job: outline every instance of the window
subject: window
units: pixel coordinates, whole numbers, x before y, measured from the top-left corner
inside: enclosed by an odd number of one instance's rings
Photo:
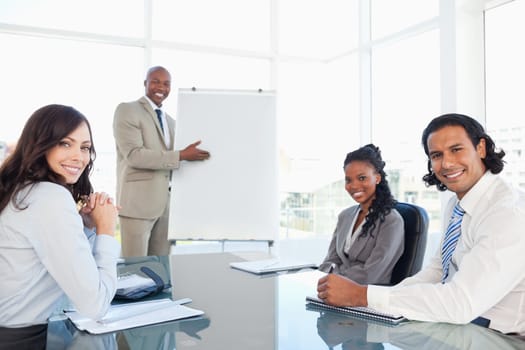
[[[248,1],[240,0],[182,0],[178,1],[166,0],[156,0],[152,2],[153,8],[152,35],[153,39],[195,45],[203,45],[213,47],[229,48],[250,51],[259,51],[268,52],[270,48],[270,0],[252,0]]]
[[[0,23],[6,23],[19,25],[80,32],[86,32],[117,36],[140,37],[144,35],[144,29],[143,0],[113,0],[109,1],[101,0],[80,1],[58,0],[3,0],[0,6]]]
[[[278,2],[278,49],[280,55],[289,56],[295,56],[325,59],[336,57],[357,47],[358,43],[358,1],[353,0],[281,0]]]
[[[372,38],[377,39],[387,36],[438,16],[439,4],[439,0],[428,0],[424,1],[418,0],[398,0],[394,1],[388,0],[371,0],[372,26]]]
[[[296,233],[303,235],[307,230],[310,234],[320,234],[327,235],[332,233],[336,223],[337,215],[341,209],[347,206],[351,201],[341,181],[344,176],[342,167],[345,155],[359,145],[358,101],[357,84],[358,79],[357,60],[353,55],[329,64],[298,62],[284,62],[279,65],[278,102],[278,118],[279,140],[282,167],[280,172],[281,182],[281,191],[292,196],[298,191],[313,198],[309,205],[299,208],[285,207],[284,211],[301,211],[301,215],[309,215],[312,221],[310,226],[306,227],[302,222],[297,225],[290,221],[287,233],[295,229],[301,231]],[[334,188],[334,183],[339,184]]]
[[[277,109],[281,163],[280,175],[282,198],[281,216],[286,218],[285,232],[287,237],[300,237],[318,235],[329,237],[334,230],[339,212],[353,202],[344,188],[342,167],[346,154],[360,145],[359,90],[359,58],[356,50],[358,43],[358,1],[336,0],[323,1],[317,0],[300,1],[296,0],[278,1],[278,52],[276,70],[276,89],[278,93]],[[310,199],[297,205],[296,196]]]
[[[525,1],[513,1],[486,11],[485,18],[486,77],[486,124],[488,133],[493,137],[497,147],[501,148],[506,152],[505,161],[506,159],[505,169],[502,173],[507,179],[524,189],[524,176],[525,166],[523,150],[525,149],[525,107],[522,102],[522,86],[525,79],[525,68],[522,64],[525,60],[525,50],[522,44],[525,37],[525,24],[522,20],[525,15]]]
[[[439,199],[418,193],[435,192],[436,188],[426,188],[422,180],[427,168],[427,159],[421,144],[421,133],[430,120],[440,114],[439,41],[438,31],[431,31],[410,38],[377,48],[372,54],[372,140],[381,150],[388,170],[397,172],[399,178],[398,191],[393,193],[398,200],[411,202],[424,207],[428,212],[440,213],[441,205]],[[430,230],[439,231],[439,219],[430,222]],[[435,217],[432,213],[429,217]]]
[[[8,99],[9,103],[5,103],[0,131],[0,139],[13,144],[20,134],[23,126],[31,114],[38,108],[51,103],[72,105],[85,115],[90,120],[97,154],[93,176],[93,182],[97,189],[113,194],[115,190],[114,142],[112,132],[112,124],[113,112],[120,101],[132,100],[144,93],[143,86],[142,50],[138,48],[65,40],[4,34],[0,34],[3,52],[0,73],[5,83],[0,85],[0,94]]]
[[[162,65],[168,68],[172,74],[173,86],[184,88],[189,88],[193,87],[200,88],[229,89],[251,89],[255,90],[260,89],[266,90],[270,89],[270,61],[266,59],[241,57],[214,53],[205,53],[184,51],[169,49],[152,49],[152,61],[154,65]],[[171,98],[166,100],[167,106],[175,100]]]

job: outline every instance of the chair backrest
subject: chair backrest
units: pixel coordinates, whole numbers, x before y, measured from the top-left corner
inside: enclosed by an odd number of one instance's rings
[[[421,270],[425,253],[427,239],[429,220],[428,215],[425,209],[416,205],[409,203],[398,202],[394,208],[400,213],[404,220],[405,238],[405,243],[404,252],[394,267],[391,280],[391,284],[393,285],[398,283],[407,277],[411,276]]]

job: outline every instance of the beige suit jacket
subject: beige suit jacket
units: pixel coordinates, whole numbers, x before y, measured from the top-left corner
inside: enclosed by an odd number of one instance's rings
[[[117,162],[117,189],[116,194],[117,202],[121,207],[119,215],[133,218],[150,219],[160,217],[166,206],[169,196],[169,185],[171,170],[179,167],[179,151],[169,150],[164,141],[160,125],[155,112],[146,98],[142,97],[137,101],[122,103],[117,106],[114,114],[113,131],[116,144]],[[175,121],[166,113],[167,121],[171,139],[173,145]]]

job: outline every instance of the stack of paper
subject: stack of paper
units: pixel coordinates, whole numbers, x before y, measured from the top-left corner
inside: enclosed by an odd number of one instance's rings
[[[233,262],[229,264],[233,268],[245,271],[256,274],[262,274],[283,271],[297,270],[305,268],[317,268],[317,265],[314,263],[289,259],[272,258],[268,259],[252,261]]]
[[[65,313],[78,329],[93,334],[100,334],[152,324],[187,318],[202,315],[203,311],[190,308],[182,305],[179,302],[168,299],[156,300],[115,305],[112,305],[107,314],[101,320],[95,320],[81,316],[77,311],[66,311]]]
[[[117,281],[117,288],[116,295],[129,295],[138,290],[142,290],[146,288],[155,286],[154,280],[150,278],[141,276],[137,274],[126,274],[119,277]]]

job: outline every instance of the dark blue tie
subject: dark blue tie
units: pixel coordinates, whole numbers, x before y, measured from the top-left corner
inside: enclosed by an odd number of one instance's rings
[[[162,131],[164,132],[162,118],[162,111],[159,109],[155,109],[155,111],[157,115],[158,120]]]

